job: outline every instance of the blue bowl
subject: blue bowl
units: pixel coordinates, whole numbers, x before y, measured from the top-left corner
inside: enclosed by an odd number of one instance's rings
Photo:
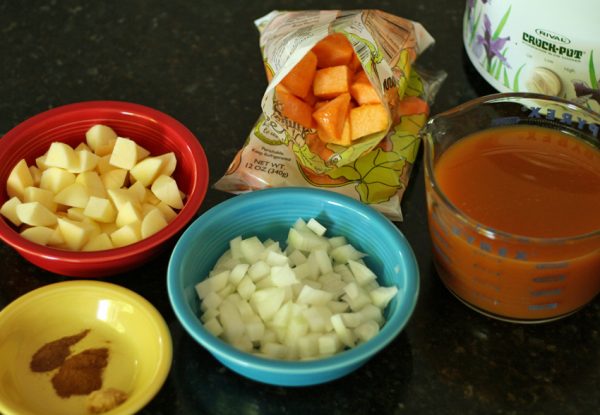
[[[406,325],[415,308],[419,289],[419,273],[414,254],[408,242],[394,224],[374,209],[346,196],[327,191],[303,188],[278,188],[262,190],[234,197],[210,209],[194,221],[177,242],[168,265],[167,285],[169,298],[176,315],[187,332],[216,358],[228,368],[255,381],[282,386],[302,386],[322,383],[339,378],[357,369],[392,341]],[[243,352],[214,336],[204,328],[200,320],[200,305],[194,286],[206,276],[219,258],[229,247],[229,241],[239,235],[243,237],[257,236],[262,240],[270,238],[285,243],[288,231],[298,218],[308,219],[314,218],[327,227],[329,236],[342,235],[359,250],[368,254],[364,261],[376,274],[380,285],[396,285],[399,290],[384,312],[386,321],[380,332],[369,341],[330,357],[307,361],[286,361],[263,358]]]

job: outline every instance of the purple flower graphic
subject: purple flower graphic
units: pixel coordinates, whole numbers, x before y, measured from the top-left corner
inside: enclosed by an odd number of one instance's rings
[[[573,81],[573,85],[575,90],[575,93],[578,98],[583,98],[584,101],[587,101],[589,99],[595,100],[596,102],[600,103],[600,88],[595,89],[589,86],[586,82],[582,81]],[[598,80],[599,85],[600,84],[600,80]]]
[[[475,55],[479,58],[484,50],[486,55],[487,67],[488,72],[491,72],[492,59],[496,58],[502,62],[507,68],[511,68],[506,59],[502,54],[502,51],[507,41],[510,40],[510,37],[499,37],[495,38],[493,37],[491,23],[487,14],[484,14],[484,35],[478,34],[473,49]]]

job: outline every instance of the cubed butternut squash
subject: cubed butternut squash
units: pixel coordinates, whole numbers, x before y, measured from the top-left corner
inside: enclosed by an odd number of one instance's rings
[[[344,145],[342,142],[342,136],[344,129],[344,125],[348,116],[348,113],[350,106],[351,97],[349,93],[343,93],[325,104],[313,113],[313,118],[315,119],[320,138],[324,141]],[[348,144],[350,141],[348,138]]]
[[[372,84],[364,71],[359,71],[355,76],[353,81],[350,87],[350,92],[355,101],[360,105],[369,104],[374,104],[381,103],[381,100]]]
[[[354,54],[354,49],[346,37],[340,33],[334,33],[327,36],[316,44],[312,49],[312,50],[317,57],[319,68],[323,68],[342,65],[348,65],[351,61]]]
[[[305,99],[310,93],[312,96],[312,87],[313,81],[317,67],[317,57],[313,52],[309,51],[280,82],[293,94],[300,98]]]
[[[276,88],[277,99],[280,106],[280,110],[283,116],[299,124],[304,127],[309,129],[314,127],[312,116],[313,108],[308,104],[283,88],[277,87]]]
[[[314,94],[317,98],[324,99],[332,99],[341,94],[348,92],[352,78],[352,73],[347,65],[341,65],[339,66],[329,67],[317,70],[314,80],[313,89]]]
[[[352,141],[362,137],[385,130],[388,126],[389,118],[388,113],[383,104],[366,104],[350,109],[350,122],[351,135]]]

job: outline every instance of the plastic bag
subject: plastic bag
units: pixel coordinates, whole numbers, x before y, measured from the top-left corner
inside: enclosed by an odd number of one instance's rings
[[[223,177],[214,184],[216,189],[233,193],[241,193],[270,187],[299,186],[324,188],[353,197],[377,209],[393,220],[402,220],[400,201],[409,180],[411,168],[417,156],[420,142],[418,132],[427,120],[430,103],[444,75],[423,76],[414,67],[414,62],[423,50],[433,43],[433,39],[420,24],[376,10],[356,11],[323,11],[273,12],[255,22],[261,34],[260,45],[269,83],[262,100],[262,114],[252,129],[243,147],[236,155]],[[315,131],[286,120],[278,109],[275,87],[314,45],[329,34],[336,32],[344,34],[351,43],[370,81],[383,98],[391,122],[386,130],[360,139],[346,147],[322,142],[316,136]]]

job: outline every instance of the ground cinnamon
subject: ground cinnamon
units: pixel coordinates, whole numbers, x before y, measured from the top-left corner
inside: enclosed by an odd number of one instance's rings
[[[67,336],[51,342],[47,343],[37,350],[30,362],[30,367],[33,372],[43,372],[55,369],[62,365],[64,361],[70,353],[70,347],[78,342],[88,334],[89,329],[87,329],[78,334],[71,336]]]
[[[109,352],[108,348],[91,348],[70,356],[71,352],[70,348],[86,336],[91,330],[87,329],[75,335],[64,337],[46,344],[36,351],[30,362],[30,367],[33,372],[44,372],[60,368],[51,380],[57,394],[64,398],[74,395],[86,395],[102,388],[102,373],[108,362]]]
[[[109,352],[107,348],[95,348],[85,350],[66,359],[60,369],[52,378],[52,383],[57,394],[64,398],[74,395],[86,395],[94,391],[99,390],[102,386],[102,372],[107,365]]]

